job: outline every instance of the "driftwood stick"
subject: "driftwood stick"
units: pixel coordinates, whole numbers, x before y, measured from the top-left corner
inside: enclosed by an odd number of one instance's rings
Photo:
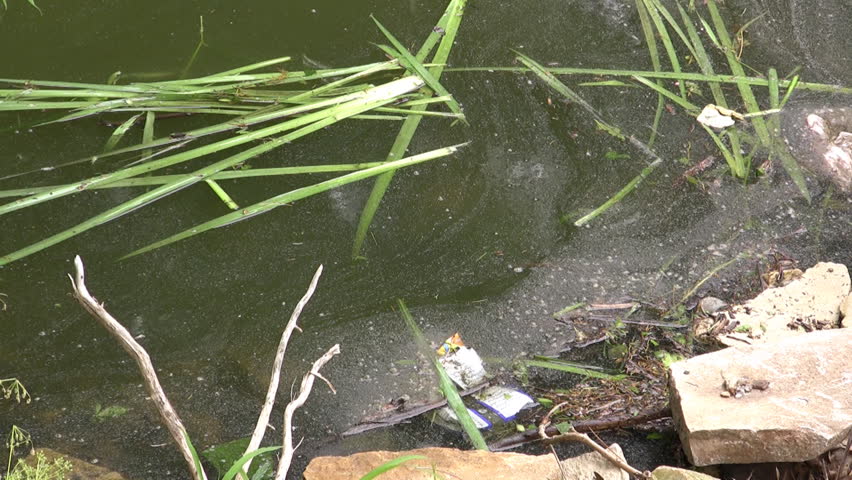
[[[74,261],[76,270],[75,276],[70,276],[75,298],[119,343],[122,347],[135,361],[143,377],[146,388],[166,426],[184,458],[193,479],[207,479],[203,470],[199,471],[196,466],[187,438],[186,431],[179,417],[167,398],[161,386],[150,358],[147,352],[117,320],[109,314],[103,306],[88,291],[85,284],[84,266],[80,257],[76,256]]]
[[[280,374],[286,349],[293,330],[299,328],[297,322],[303,309],[313,295],[324,267],[320,265],[316,271],[306,292],[295,307],[283,332],[276,353],[273,364],[272,373],[267,393],[253,433],[245,453],[252,452],[258,448],[265,434],[277,393],[280,381]],[[243,472],[248,473],[251,463],[250,459],[243,467]]]
[[[346,437],[355,435],[375,429],[401,424],[407,420],[427,412],[447,405],[447,400],[443,399],[423,404],[410,405],[406,404],[403,410],[391,412],[384,415],[372,416],[365,419],[341,433],[341,437]],[[480,391],[492,383],[487,381],[458,393],[460,397],[464,397]]]
[[[298,396],[286,406],[284,414],[284,423],[283,430],[284,436],[282,457],[279,463],[275,478],[275,480],[284,480],[289,470],[295,449],[293,445],[292,430],[292,418],[295,411],[304,404],[310,393],[315,378],[318,377],[327,382],[333,393],[335,393],[333,386],[319,374],[320,368],[326,364],[332,357],[340,352],[339,343],[332,347],[321,357],[315,361],[310,371],[303,376]]]
[[[587,434],[577,432],[572,426],[570,431],[552,437],[548,437],[546,430],[550,424],[552,415],[567,405],[567,402],[562,402],[551,409],[544,417],[538,427],[538,433],[543,440],[552,447],[553,443],[565,441],[574,441],[582,443],[591,448],[609,461],[629,474],[644,479],[650,478],[650,472],[642,472],[629,465],[623,460],[612,452],[593,441]]]

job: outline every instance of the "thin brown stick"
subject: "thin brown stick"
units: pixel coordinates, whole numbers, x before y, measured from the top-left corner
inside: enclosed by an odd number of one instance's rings
[[[252,452],[258,448],[265,434],[277,393],[280,381],[280,374],[286,349],[293,330],[299,328],[297,322],[303,309],[313,295],[324,267],[320,265],[316,271],[305,293],[294,309],[282,334],[274,360],[271,377],[267,393],[252,436],[245,453]],[[244,464],[243,471],[248,474],[252,459]]]
[[[641,478],[646,479],[650,478],[650,472],[641,472],[628,464],[610,451],[595,442],[585,434],[576,432],[573,428],[569,431],[552,437],[548,437],[546,430],[551,422],[551,416],[568,404],[566,402],[562,402],[551,409],[542,420],[538,428],[539,435],[547,444],[551,445],[554,443],[564,441],[574,441],[582,443],[593,449],[609,461],[631,475]]]
[[[338,343],[332,347],[321,357],[315,361],[310,371],[304,375],[301,382],[300,391],[297,397],[286,406],[284,414],[284,423],[283,430],[284,436],[282,457],[279,463],[275,478],[275,480],[284,480],[289,470],[292,459],[295,449],[293,445],[292,430],[292,418],[295,411],[304,404],[310,393],[315,378],[318,377],[326,382],[334,393],[334,387],[319,374],[319,369],[333,357],[341,351]]]
[[[196,466],[187,438],[186,431],[179,417],[167,398],[159,382],[149,355],[146,351],[118,321],[108,313],[104,307],[88,291],[85,284],[84,266],[80,257],[76,256],[74,261],[77,275],[70,276],[75,297],[78,301],[119,343],[122,347],[135,361],[143,377],[146,388],[166,426],[184,458],[193,479],[207,479],[203,470],[199,471]]]

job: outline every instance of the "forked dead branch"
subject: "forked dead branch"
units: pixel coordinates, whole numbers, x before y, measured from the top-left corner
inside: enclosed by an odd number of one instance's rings
[[[89,292],[85,284],[84,266],[80,256],[75,256],[75,275],[70,275],[75,298],[119,343],[135,361],[144,379],[146,388],[156,407],[161,418],[179,449],[193,478],[203,480],[208,479],[194,451],[185,428],[177,413],[169,401],[159,381],[148,352],[133,337],[128,330],[109,313]],[[293,329],[298,328],[297,322],[302,310],[312,296],[322,271],[321,265],[314,276],[307,291],[296,307],[283,333],[274,362],[270,385],[255,431],[245,456],[236,463],[239,464],[255,451],[262,440],[276,395],[284,355],[288,341]],[[339,345],[334,345],[321,357],[314,362],[310,371],[303,376],[298,396],[285,407],[284,416],[284,438],[283,453],[277,469],[276,479],[283,479],[288,472],[295,449],[292,437],[292,417],[294,412],[306,402],[316,376],[326,382],[334,393],[336,392],[330,382],[320,375],[319,371],[332,357],[340,352]],[[248,471],[250,462],[246,462],[244,471]]]

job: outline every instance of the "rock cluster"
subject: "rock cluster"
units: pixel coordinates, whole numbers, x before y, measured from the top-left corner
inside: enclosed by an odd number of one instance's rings
[[[737,322],[738,328],[718,334],[718,339],[731,347],[671,365],[670,390],[673,413],[685,451],[694,465],[776,462],[794,462],[812,459],[836,446],[849,435],[852,426],[852,329],[839,327],[848,325],[852,307],[849,272],[843,264],[821,263],[808,270],[798,279],[783,287],[771,288],[745,304],[731,309],[726,320]]]

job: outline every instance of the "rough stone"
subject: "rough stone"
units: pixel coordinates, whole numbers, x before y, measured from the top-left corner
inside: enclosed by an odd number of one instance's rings
[[[810,331],[836,328],[840,326],[840,309],[842,300],[850,293],[850,279],[847,267],[843,264],[831,263],[819,263],[802,274],[801,278],[783,287],[769,288],[753,299],[732,309],[730,320],[736,327],[727,329],[727,333],[721,333],[717,337],[722,344],[729,346],[763,343],[806,333]]]
[[[700,472],[667,466],[660,466],[651,473],[651,480],[717,480],[717,478]]]
[[[846,298],[841,306],[841,317],[842,315],[841,326],[843,328],[852,328],[852,292]]]
[[[376,451],[359,453],[344,457],[319,457],[312,459],[303,474],[304,480],[356,480],[381,464],[404,455],[423,455],[426,459],[409,461],[381,476],[381,480],[423,480],[432,478],[433,469],[445,478],[468,480],[515,480],[520,479],[555,480],[561,478],[560,470],[552,455],[536,456],[505,452],[465,451],[447,448],[425,448],[403,452]],[[560,461],[566,473],[566,478],[595,478],[595,471],[604,479],[627,480],[629,476],[594,451],[577,457]],[[609,449],[623,459],[622,450],[614,443]]]
[[[671,367],[671,405],[682,443],[690,461],[697,466],[728,463],[798,462],[814,458],[838,444],[852,429],[852,329],[835,329],[815,332],[760,345],[741,345],[675,363]]]
[[[90,463],[72,456],[66,455],[47,448],[40,448],[35,451],[44,454],[46,460],[51,463],[57,458],[63,458],[72,464],[72,469],[67,477],[71,480],[126,480],[124,476],[107,468]],[[28,456],[26,460],[31,466],[35,460],[35,454]]]

